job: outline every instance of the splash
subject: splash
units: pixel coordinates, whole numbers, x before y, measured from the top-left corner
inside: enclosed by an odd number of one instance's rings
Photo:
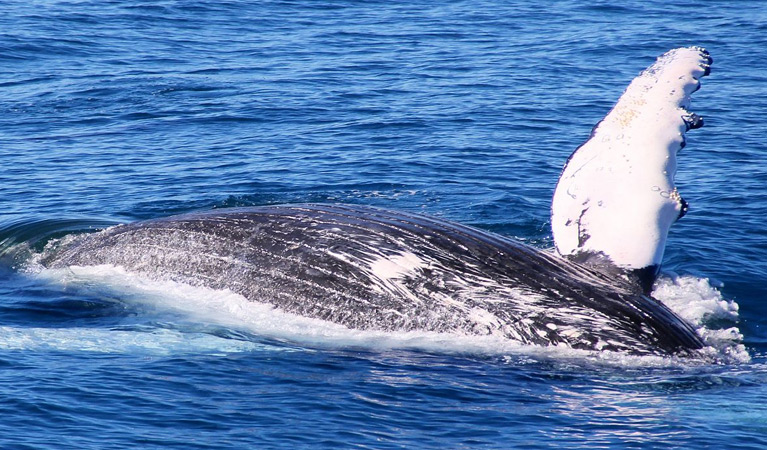
[[[667,274],[660,277],[657,281],[653,292],[653,296],[664,303],[677,314],[694,326],[708,348],[704,350],[710,355],[718,354],[727,361],[743,363],[750,361],[750,356],[742,343],[743,337],[738,328],[734,325],[738,319],[739,306],[736,302],[724,299],[720,291],[712,285],[709,279],[687,275]]]

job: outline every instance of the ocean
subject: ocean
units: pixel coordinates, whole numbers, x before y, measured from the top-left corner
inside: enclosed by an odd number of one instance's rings
[[[245,1],[159,0],[155,1],[5,0],[0,23],[0,449],[465,448],[532,449],[653,448],[764,449],[767,445],[767,228],[767,152],[764,121],[767,104],[767,5],[763,1],[514,1]],[[566,159],[608,111],[634,76],[669,49],[692,45],[706,46],[715,61],[690,109],[704,117],[706,126],[688,133],[676,180],[691,211],[672,227],[655,295],[703,328],[722,357],[710,360],[629,356],[524,346],[507,341],[442,334],[363,332],[293,317],[230,293],[142,279],[115,267],[44,269],[35,262],[46,243],[76,233],[180,213],[244,206],[314,202],[369,205],[432,215],[508,236],[549,252],[553,245],[549,220],[551,195]]]

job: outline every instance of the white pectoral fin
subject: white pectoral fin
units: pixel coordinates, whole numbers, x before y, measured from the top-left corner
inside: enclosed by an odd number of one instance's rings
[[[669,226],[686,211],[686,204],[675,189],[676,152],[685,146],[684,135],[686,131],[702,126],[703,119],[687,110],[691,94],[700,87],[699,79],[709,73],[712,61],[707,51],[699,47],[670,50],[634,79],[609,113],[593,130],[590,139],[572,154],[561,175],[552,201],[552,228],[557,251],[565,256],[602,255],[622,269],[641,269],[660,265]]]

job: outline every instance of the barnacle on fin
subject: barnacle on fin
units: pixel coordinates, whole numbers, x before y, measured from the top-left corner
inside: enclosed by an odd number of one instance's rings
[[[696,129],[700,128],[704,125],[704,121],[702,117],[692,112],[688,112],[682,117],[686,125],[686,130],[688,131],[692,129]]]

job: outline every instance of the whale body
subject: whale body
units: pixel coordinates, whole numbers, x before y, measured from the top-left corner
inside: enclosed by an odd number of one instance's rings
[[[269,304],[285,312],[328,321],[363,330],[422,331],[499,336],[525,344],[648,355],[693,355],[704,344],[691,326],[648,293],[659,267],[669,225],[687,208],[673,185],[676,152],[684,145],[684,132],[703,123],[685,109],[700,77],[707,74],[711,59],[705,50],[693,47],[670,51],[638,76],[605,119],[594,130],[590,139],[571,156],[561,176],[552,203],[552,223],[557,253],[536,249],[497,234],[427,216],[362,206],[309,204],[253,207],[192,213],[116,226],[96,233],[74,236],[48,246],[41,262],[51,268],[110,264],[155,280],[167,280],[235,292],[252,301]]]
[[[357,329],[447,332],[474,335],[499,335],[525,344],[562,345],[578,349],[623,351],[636,354],[678,354],[703,346],[693,329],[657,300],[642,294],[630,280],[611,277],[543,251],[538,250],[495,234],[430,217],[361,206],[339,205],[285,205],[195,213],[117,226],[98,233],[79,236],[44,263],[51,267],[111,264],[154,279],[169,280],[216,289],[229,289],[251,300],[271,304],[289,313],[326,320]]]

